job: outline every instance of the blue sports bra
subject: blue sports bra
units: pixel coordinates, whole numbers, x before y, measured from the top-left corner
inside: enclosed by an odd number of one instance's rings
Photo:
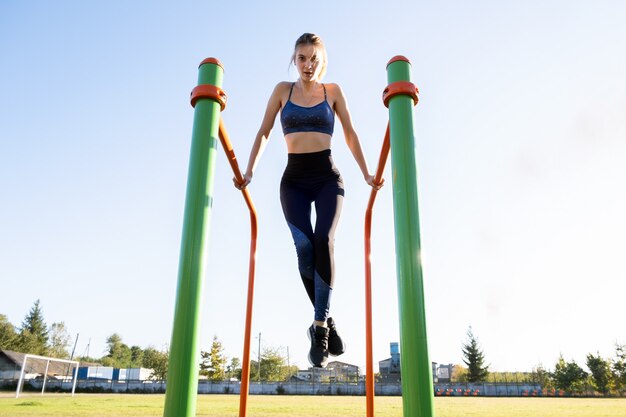
[[[282,110],[280,119],[284,135],[297,132],[318,132],[327,134],[332,136],[334,128],[334,112],[327,100],[326,89],[323,83],[325,101],[311,107],[305,107],[294,104],[290,100],[295,83],[292,83],[288,99]]]

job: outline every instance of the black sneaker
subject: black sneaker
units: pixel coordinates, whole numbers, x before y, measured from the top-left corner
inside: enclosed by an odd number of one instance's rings
[[[311,346],[308,358],[312,366],[317,367],[324,368],[328,361],[328,344],[329,328],[311,325],[307,332],[308,336],[311,341]]]
[[[345,344],[342,339],[339,335],[336,329],[334,321],[331,317],[327,317],[327,325],[329,330],[328,341],[328,351],[330,355],[334,356],[338,356],[344,353],[346,348]]]

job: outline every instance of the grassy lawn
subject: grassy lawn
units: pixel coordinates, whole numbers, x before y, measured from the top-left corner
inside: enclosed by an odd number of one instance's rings
[[[78,394],[74,397],[62,394],[46,396],[28,394],[16,399],[8,395],[0,394],[0,417],[45,417],[49,416],[82,417],[161,417],[163,412],[164,395],[123,394]],[[506,398],[435,398],[436,417],[626,417],[626,399]],[[249,396],[248,417],[320,417],[365,416],[365,398],[342,396]],[[197,416],[216,417],[238,417],[238,395],[199,395],[198,400]],[[401,397],[376,397],[376,417],[402,417]]]

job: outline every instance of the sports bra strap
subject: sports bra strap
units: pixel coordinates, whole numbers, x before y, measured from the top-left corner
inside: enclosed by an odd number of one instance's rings
[[[325,100],[327,100],[327,95],[325,86],[322,82],[322,85],[323,87]]]
[[[292,83],[290,90],[289,96],[288,97],[288,101],[290,100],[292,93],[295,83],[296,82]]]

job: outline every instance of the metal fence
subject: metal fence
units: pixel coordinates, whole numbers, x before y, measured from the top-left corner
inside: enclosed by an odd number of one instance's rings
[[[590,386],[577,392],[542,388],[540,384],[530,383],[450,383],[444,384],[438,383],[433,386],[436,397],[469,397],[473,396],[506,397],[604,397],[605,395],[597,392]],[[343,395],[358,396],[365,395],[365,385],[362,381],[358,383],[338,382],[250,382],[249,391],[250,395]],[[166,381],[141,381],[131,380],[123,381],[89,379],[77,381],[76,392],[89,393],[165,393]],[[198,387],[198,394],[240,394],[240,382],[199,380]],[[378,396],[402,396],[401,383],[376,383],[374,393]],[[49,378],[46,382],[46,392],[71,392],[72,382]],[[25,382],[23,391],[41,391],[44,379],[32,379]],[[15,391],[17,387],[17,379],[0,379],[0,391]],[[626,397],[626,392],[622,391],[605,396],[618,397]]]

